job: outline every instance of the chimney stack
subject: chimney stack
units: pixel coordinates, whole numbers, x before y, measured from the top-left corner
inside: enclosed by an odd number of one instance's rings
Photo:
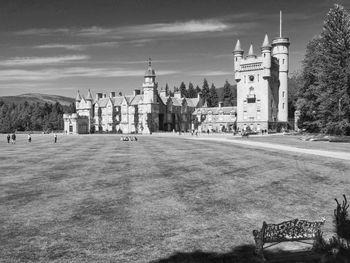
[[[110,92],[110,97],[113,98],[115,97],[115,92]]]
[[[135,89],[133,94],[134,96],[139,95],[140,95],[140,89]]]
[[[96,99],[96,101],[102,98],[102,93],[96,93],[95,97]]]

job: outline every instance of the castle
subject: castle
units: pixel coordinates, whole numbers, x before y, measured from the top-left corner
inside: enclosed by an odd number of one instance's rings
[[[261,56],[254,55],[253,45],[250,46],[247,57],[243,57],[244,52],[241,47],[240,40],[237,41],[234,51],[234,74],[237,85],[237,127],[241,130],[245,130],[249,128],[256,131],[262,130],[275,129],[278,122],[283,126],[287,126],[288,118],[288,65],[289,47],[290,43],[288,38],[282,37],[281,23],[280,26],[280,36],[274,39],[271,45],[267,34],[266,34],[261,47]]]
[[[228,130],[232,129],[236,119],[236,107],[221,107],[208,108],[199,95],[195,98],[183,98],[179,89],[175,90],[174,96],[169,96],[168,91],[163,88],[158,93],[158,83],[155,82],[156,76],[155,71],[152,67],[151,60],[149,60],[147,69],[144,76],[144,81],[142,85],[142,90],[135,89],[133,95],[122,96],[120,95],[116,96],[115,92],[111,92],[108,97],[107,94],[97,93],[94,100],[89,89],[86,98],[82,97],[78,91],[76,98],[76,113],[72,114],[64,114],[64,129],[66,133],[73,134],[84,134],[96,132],[140,133],[147,134],[158,131],[188,131],[196,129],[200,131],[214,130],[219,131]]]
[[[199,95],[195,98],[183,98],[179,89],[175,91],[174,96],[170,96],[163,87],[158,93],[158,84],[155,80],[156,76],[150,60],[143,79],[142,90],[136,88],[133,95],[123,96],[117,96],[112,91],[107,98],[107,94],[97,93],[94,101],[89,90],[85,99],[78,93],[76,99],[76,114],[64,114],[64,128],[66,133],[76,134],[98,132],[142,133],[149,134],[156,131],[187,131],[196,129],[200,131],[231,131],[236,128],[240,130],[245,130],[249,129],[258,132],[262,130],[275,130],[277,126],[288,127],[288,101],[289,39],[282,36],[282,22],[280,18],[280,35],[270,43],[267,33],[262,43],[260,56],[254,55],[253,44],[250,48],[246,57],[238,39],[234,51],[234,77],[237,84],[237,107],[220,107],[208,108]]]

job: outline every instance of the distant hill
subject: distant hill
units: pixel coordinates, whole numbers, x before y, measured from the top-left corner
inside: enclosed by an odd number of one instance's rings
[[[75,102],[75,99],[73,98],[63,96],[35,93],[27,93],[29,94],[24,94],[16,96],[0,96],[0,101],[3,101],[4,103],[11,104],[11,103],[18,104],[23,103],[26,101],[31,104],[39,102],[41,104],[47,103],[50,104],[55,104],[53,103],[59,102],[61,105],[68,106],[74,102]]]

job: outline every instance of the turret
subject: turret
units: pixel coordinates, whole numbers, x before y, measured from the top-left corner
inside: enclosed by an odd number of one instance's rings
[[[149,58],[148,67],[148,68],[145,73],[144,79],[144,83],[142,84],[144,96],[144,102],[147,103],[153,103],[155,100],[156,102],[156,92],[157,84],[155,83],[155,79],[156,77],[154,69],[152,67],[151,58]]]
[[[244,52],[241,47],[240,40],[237,40],[237,42],[235,48],[233,52],[234,56],[234,65],[235,75],[235,79],[237,82],[241,80],[240,69],[240,63],[243,57],[243,54]]]
[[[264,70],[263,75],[264,78],[267,78],[271,76],[271,51],[272,47],[269,42],[268,36],[266,33],[265,36],[261,49],[262,53],[263,66]]]
[[[79,109],[79,105],[81,100],[81,96],[79,91],[78,89],[75,101],[75,105],[77,110]]]
[[[90,91],[90,90],[89,88],[88,93],[86,99],[85,99],[87,103],[87,108],[88,106],[91,110],[92,108],[92,102],[93,100],[92,95]]]
[[[272,57],[277,58],[279,66],[279,81],[280,85],[279,90],[279,94],[278,117],[278,121],[283,122],[288,122],[288,77],[289,63],[288,59],[289,55],[289,47],[290,43],[288,38],[282,36],[282,13],[280,13],[280,36],[272,40]]]
[[[256,55],[254,53],[253,46],[251,43],[248,53],[247,58],[256,58]]]

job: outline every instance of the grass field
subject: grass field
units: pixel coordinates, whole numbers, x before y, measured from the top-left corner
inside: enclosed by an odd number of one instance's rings
[[[138,142],[121,142],[117,135],[73,136],[59,136],[57,145],[53,143],[53,135],[34,135],[32,144],[26,143],[26,135],[19,135],[17,145],[5,144],[5,135],[0,136],[0,262],[150,262],[168,258],[176,252],[187,253],[200,250],[206,253],[229,253],[235,246],[253,244],[252,229],[260,229],[263,221],[274,223],[295,218],[315,220],[325,217],[327,221],[324,230],[325,234],[333,234],[332,216],[336,197],[340,198],[343,193],[350,194],[349,162],[330,158],[265,149],[254,149],[230,143],[193,140],[187,140],[180,136],[166,137],[140,136]],[[289,136],[290,144],[293,144],[293,138]]]

